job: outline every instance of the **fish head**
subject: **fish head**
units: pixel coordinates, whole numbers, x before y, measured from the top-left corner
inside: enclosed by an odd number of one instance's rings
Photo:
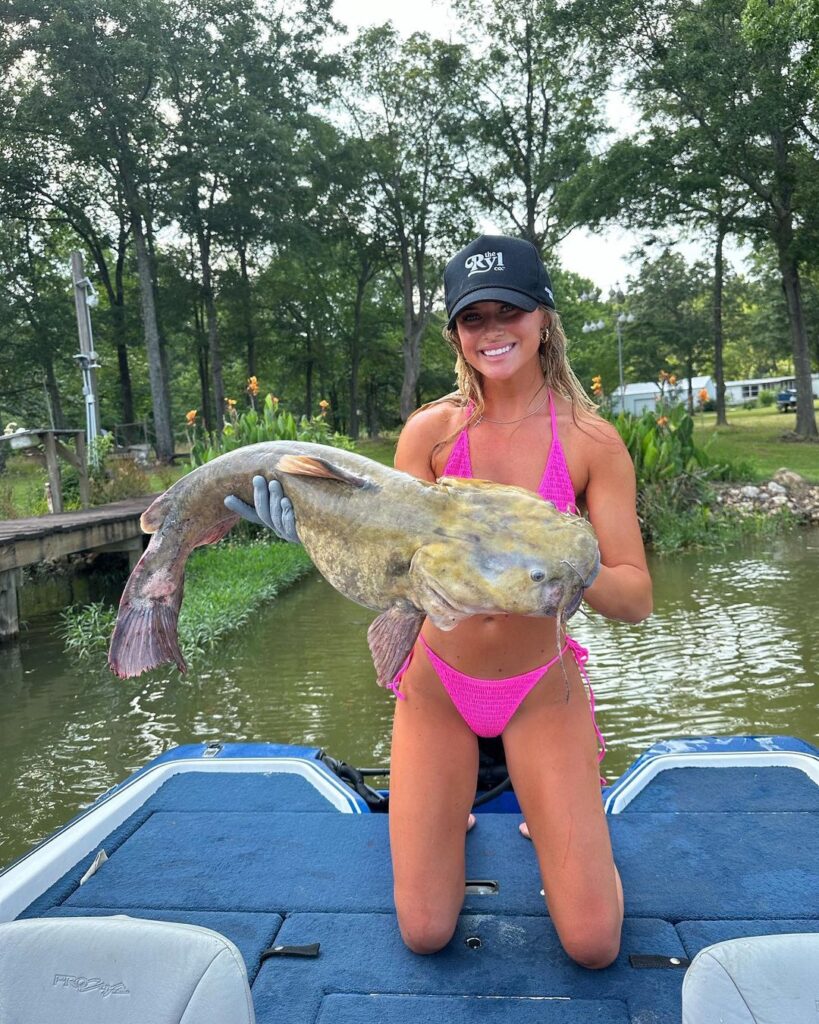
[[[455,623],[468,615],[498,612],[529,616],[570,615],[579,605],[583,590],[594,578],[599,567],[599,550],[592,526],[581,517],[558,512],[553,505],[524,489],[493,484],[476,491],[472,480],[463,487],[467,507],[460,510],[460,523],[450,521],[441,530],[442,539],[419,548],[411,564],[411,576],[419,581],[427,599],[423,607],[438,626],[437,616]]]

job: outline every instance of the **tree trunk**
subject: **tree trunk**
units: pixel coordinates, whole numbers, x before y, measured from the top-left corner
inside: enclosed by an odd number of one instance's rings
[[[348,428],[348,435],[354,439],[358,438],[360,429],[359,424],[358,404],[359,386],[359,371],[361,359],[361,329],[363,301],[367,282],[371,276],[369,265],[365,263],[358,278],[354,308],[354,318],[350,349],[349,407]]]
[[[208,354],[206,345],[200,343],[197,347],[197,364],[200,387],[201,414],[205,430],[209,433],[213,431],[213,419],[211,411],[209,381],[210,374],[208,362]]]
[[[416,287],[409,262],[408,255],[405,250],[403,261],[404,265],[402,274],[404,307],[403,357],[404,371],[400,401],[400,416],[404,423],[417,406],[416,397],[418,379],[420,375],[420,343],[425,325],[423,314],[416,314],[414,303]],[[423,298],[419,284],[418,289],[423,311]]]
[[[797,395],[796,434],[805,438],[814,438],[818,436],[812,388],[810,353],[802,303],[799,271],[797,260],[789,253],[789,247],[779,247],[779,259],[783,285],[788,307]]]
[[[247,245],[242,241],[238,250],[240,265],[242,304],[242,316],[244,325],[247,359],[247,371],[248,377],[257,376],[257,368],[256,345],[251,298],[251,287],[248,274],[247,263]]]
[[[171,420],[169,390],[157,321],[155,297],[150,257],[147,249],[141,216],[138,210],[132,207],[132,221],[140,291],[140,298],[153,408],[156,453],[159,461],[170,462],[174,453],[174,443]]]
[[[305,375],[305,409],[304,414],[308,417],[312,416],[313,403],[314,373],[314,361],[312,345],[312,328],[308,326],[306,330],[306,352]]]
[[[717,237],[714,258],[713,338],[714,344],[714,369],[716,396],[716,425],[721,426],[727,426],[723,356],[723,299],[724,277],[723,245],[726,231],[721,221],[717,228]]]
[[[368,436],[371,438],[377,437],[379,428],[378,419],[377,388],[372,378],[368,378],[366,386],[366,415]]]
[[[215,409],[214,420],[217,433],[221,433],[224,421],[225,407],[225,396],[215,303],[212,282],[212,270],[210,262],[210,237],[200,219],[197,223],[197,237],[199,248],[202,282],[202,292],[206,316],[210,365],[212,379]]]

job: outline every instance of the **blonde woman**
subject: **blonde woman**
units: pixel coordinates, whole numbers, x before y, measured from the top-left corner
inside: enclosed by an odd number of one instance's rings
[[[466,830],[471,826],[478,762],[478,736],[502,736],[507,767],[538,857],[549,914],[568,956],[588,968],[605,968],[618,955],[624,900],[602,806],[598,765],[602,747],[584,667],[587,652],[571,638],[561,637],[555,620],[505,615],[472,616],[447,633],[426,620],[413,651],[393,684],[396,696],[391,759],[390,834],[398,924],[405,943],[417,953],[434,953],[452,938],[464,897]],[[528,488],[570,514],[582,503],[597,534],[601,558],[599,570],[584,582],[587,605],[607,617],[636,623],[651,614],[652,590],[635,509],[636,487],[632,462],[615,429],[597,415],[569,366],[549,276],[534,245],[505,236],[481,236],[454,256],[445,270],[447,338],[455,353],[459,391],[415,412],[398,438],[395,467],[430,482],[442,476],[475,477]],[[258,517],[289,539],[297,539],[290,504],[260,478],[256,501]]]

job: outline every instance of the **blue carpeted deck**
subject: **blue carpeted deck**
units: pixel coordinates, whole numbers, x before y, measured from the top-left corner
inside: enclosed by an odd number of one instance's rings
[[[609,817],[615,856],[625,885],[626,911],[621,954],[613,966],[593,973],[575,965],[563,952],[544,906],[533,847],[517,834],[518,814],[482,814],[467,841],[467,877],[497,880],[496,895],[467,895],[457,933],[444,952],[419,958],[403,947],[394,918],[387,816],[340,813],[304,779],[283,774],[187,772],[169,779],[103,845],[110,858],[83,886],[78,883],[92,856],[73,868],[20,916],[130,915],[196,923],[220,931],[236,943],[247,963],[259,1024],[445,1024],[679,1024],[682,969],[633,968],[630,954],[688,957],[715,941],[745,935],[819,930],[819,787],[801,771],[788,768],[683,768],[660,772],[623,812]],[[275,945],[322,944],[317,959],[271,958],[260,967],[261,953]]]

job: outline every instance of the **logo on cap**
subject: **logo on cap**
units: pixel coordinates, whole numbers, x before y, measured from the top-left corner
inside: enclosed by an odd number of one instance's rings
[[[493,269],[500,271],[505,270],[502,251],[471,255],[465,261],[465,266],[469,272],[467,276],[470,277],[476,274],[485,273]]]

